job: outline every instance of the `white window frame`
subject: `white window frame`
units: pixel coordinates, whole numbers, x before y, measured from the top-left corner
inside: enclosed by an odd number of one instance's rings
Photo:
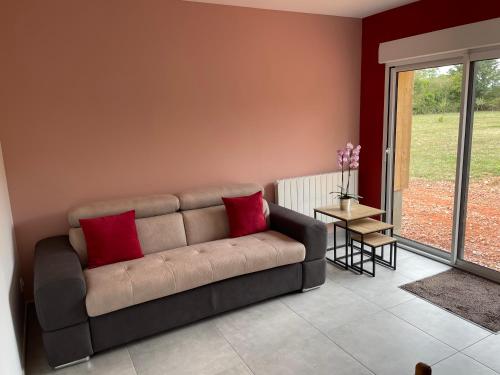
[[[447,257],[447,253],[427,245],[416,243],[412,241],[402,241],[402,247],[428,257],[457,267],[490,279],[500,282],[500,272],[480,266],[464,260],[460,237],[464,238],[461,229],[466,203],[463,198],[467,193],[467,184],[464,175],[464,159],[469,151],[465,149],[467,141],[471,141],[471,135],[466,140],[466,129],[472,127],[468,117],[469,112],[468,107],[469,91],[472,86],[470,70],[473,62],[487,59],[500,58],[500,42],[499,45],[479,48],[433,56],[420,57],[387,63],[385,69],[384,125],[383,132],[381,195],[382,206],[388,213],[388,219],[392,222],[393,175],[394,169],[394,144],[397,86],[397,74],[402,71],[415,70],[440,66],[459,64],[463,64],[463,71],[458,143],[457,148],[455,188],[451,253]]]

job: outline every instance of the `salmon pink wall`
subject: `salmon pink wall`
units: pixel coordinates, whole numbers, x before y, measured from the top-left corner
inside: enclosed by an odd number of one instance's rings
[[[360,125],[360,140],[363,146],[362,162],[360,166],[360,194],[365,197],[363,203],[376,206],[380,206],[381,188],[384,101],[385,66],[378,63],[378,52],[379,44],[388,41],[489,19],[500,17],[500,1],[494,0],[459,1],[455,0],[422,0],[417,2],[368,17],[363,19],[362,34],[362,73],[361,96]]]
[[[241,181],[254,181],[266,185],[268,197],[272,197],[272,181],[282,177],[326,172],[335,169],[335,150],[349,140],[358,141],[361,34],[361,21],[355,19],[243,8],[169,0],[55,0],[43,1],[9,0],[1,15],[2,61],[0,93],[0,134],[11,195],[14,223],[26,285],[31,286],[33,246],[38,239],[67,232],[66,212],[72,206],[88,201],[161,192],[175,192],[196,186]]]

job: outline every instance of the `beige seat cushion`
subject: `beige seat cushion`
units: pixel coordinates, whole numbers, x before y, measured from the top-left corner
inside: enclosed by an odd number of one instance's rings
[[[143,258],[84,270],[87,285],[86,308],[89,316],[97,316],[151,300],[163,297],[232,277],[303,261],[305,257],[305,247],[300,243],[278,232],[269,231],[232,239],[224,239],[150,254]]]

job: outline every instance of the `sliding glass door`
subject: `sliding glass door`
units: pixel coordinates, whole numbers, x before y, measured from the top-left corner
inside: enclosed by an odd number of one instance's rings
[[[490,57],[494,52],[485,53],[439,62],[394,67],[390,70],[387,138],[386,145],[385,204],[395,226],[395,232],[402,244],[446,259],[453,263],[472,264],[491,271],[500,271],[500,146],[500,54]]]
[[[463,223],[465,235],[463,242],[463,251],[462,256],[464,260],[493,270],[500,271],[500,59],[477,60],[471,64],[471,106],[468,131],[465,166],[466,177],[464,193],[464,214]]]
[[[395,234],[399,236],[402,242],[448,257],[452,250],[453,225],[455,206],[455,193],[457,162],[457,151],[459,142],[463,71],[463,64],[449,64],[398,71],[394,74],[395,82],[394,122],[393,137],[393,176],[391,185],[392,205],[392,217],[395,228]]]

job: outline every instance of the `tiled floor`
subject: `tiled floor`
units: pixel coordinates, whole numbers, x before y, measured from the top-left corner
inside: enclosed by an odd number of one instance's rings
[[[359,276],[328,264],[326,284],[314,291],[289,295],[232,312],[159,335],[107,352],[95,355],[89,362],[57,371],[56,374],[154,375],[177,374],[227,375],[232,374],[303,374],[353,375],[357,374],[410,375],[416,363],[422,361],[431,364],[435,375],[451,374],[456,375],[489,375],[500,374],[500,337],[399,289],[399,285],[446,270],[447,266],[405,251],[400,251],[397,272],[378,267],[376,277]],[[37,321],[33,317],[28,325],[27,374],[53,374],[44,357]]]

